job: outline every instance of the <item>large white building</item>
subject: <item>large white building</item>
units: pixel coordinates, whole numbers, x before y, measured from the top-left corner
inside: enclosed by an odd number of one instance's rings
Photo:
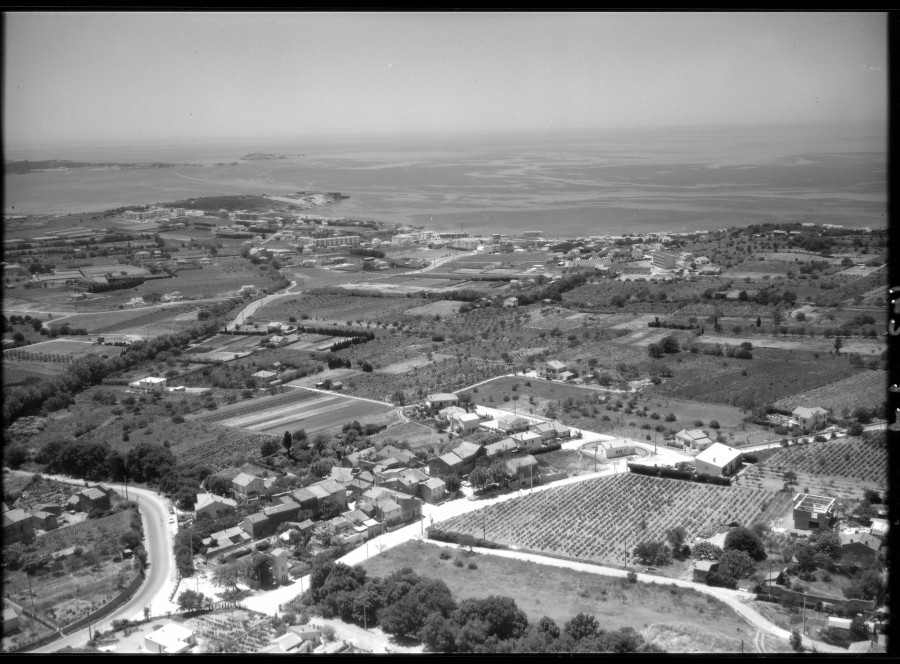
[[[740,463],[742,456],[742,452],[721,443],[716,442],[703,451],[695,457],[695,468],[698,473],[706,474],[716,476],[727,476],[734,472]]]

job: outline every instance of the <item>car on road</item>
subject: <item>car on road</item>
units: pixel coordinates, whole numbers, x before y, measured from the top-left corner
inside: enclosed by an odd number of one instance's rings
[[[175,518],[174,517],[170,517],[169,519],[169,523],[172,524],[176,523],[175,522]]]
[[[169,513],[170,514],[174,514],[175,512],[173,507],[171,506],[170,505],[168,509]]]

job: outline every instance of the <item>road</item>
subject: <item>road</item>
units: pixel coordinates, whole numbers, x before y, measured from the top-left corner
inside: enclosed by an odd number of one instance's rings
[[[149,566],[144,581],[130,600],[94,625],[93,629],[106,630],[110,629],[112,621],[120,619],[143,619],[145,607],[149,607],[153,616],[164,615],[175,607],[167,599],[175,584],[175,565],[173,547],[174,525],[169,523],[168,501],[153,490],[128,485],[128,497],[137,502],[142,518],[144,533],[144,545],[147,550]],[[89,640],[89,629],[83,628],[30,652],[51,653],[67,646],[80,647]],[[46,478],[83,487],[84,481],[62,476],[42,475]],[[116,491],[125,497],[125,486],[112,483],[102,483]],[[30,474],[17,471],[10,471],[24,476]]]
[[[241,310],[230,323],[226,324],[226,330],[233,330],[261,307],[285,296],[301,294],[292,290],[297,284],[296,279],[287,286],[283,292],[274,293],[261,298],[250,303]]]

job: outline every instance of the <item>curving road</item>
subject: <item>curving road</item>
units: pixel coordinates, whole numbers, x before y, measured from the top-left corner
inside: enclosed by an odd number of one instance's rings
[[[143,619],[145,607],[150,607],[152,615],[163,615],[174,608],[168,598],[175,582],[175,565],[173,549],[173,538],[175,526],[169,523],[168,501],[153,490],[128,485],[128,497],[136,501],[141,514],[144,532],[144,544],[148,554],[148,567],[144,581],[129,601],[93,625],[93,629],[106,630],[110,629],[112,621],[120,619]],[[51,653],[67,646],[81,647],[90,639],[87,626],[30,652]],[[85,481],[62,476],[42,475],[49,479],[83,487]],[[125,485],[103,482],[121,495],[125,497]],[[10,471],[23,475],[31,475],[17,471]]]

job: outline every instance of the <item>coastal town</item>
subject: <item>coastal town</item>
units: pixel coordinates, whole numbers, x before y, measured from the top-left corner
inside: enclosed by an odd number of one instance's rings
[[[886,429],[897,420],[886,403],[886,230],[803,223],[774,223],[699,232],[553,237],[546,231],[474,234],[328,215],[346,194],[299,190],[282,195],[194,198],[96,213],[5,218],[3,262],[4,504],[4,652],[80,651],[177,653],[470,652],[504,643],[515,651],[533,637],[568,652],[612,637],[641,652],[873,653],[885,650],[888,526]],[[486,619],[465,638],[455,605],[520,622],[505,630]],[[504,575],[512,562],[523,567],[514,583]]]

